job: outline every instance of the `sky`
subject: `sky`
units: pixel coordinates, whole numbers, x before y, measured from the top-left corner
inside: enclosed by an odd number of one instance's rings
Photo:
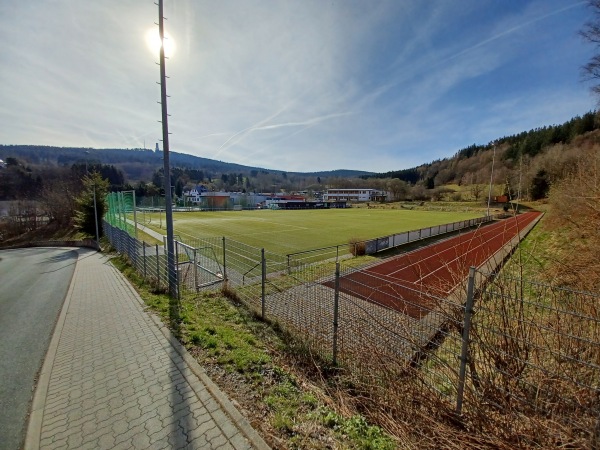
[[[170,141],[172,151],[256,167],[295,172],[353,169],[380,172],[403,169],[447,157],[472,144],[487,144],[495,139],[546,125],[558,124],[597,108],[597,102],[579,69],[593,56],[594,48],[577,34],[592,17],[586,1],[572,0],[164,0],[169,57],[166,61]],[[0,143],[101,148],[153,148],[162,138],[158,51],[148,44],[147,32],[157,33],[158,9],[153,0],[1,0],[0,7]]]

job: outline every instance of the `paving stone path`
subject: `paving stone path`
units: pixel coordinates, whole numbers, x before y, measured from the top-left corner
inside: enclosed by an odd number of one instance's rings
[[[75,272],[44,363],[35,394],[26,441],[26,449],[150,449],[253,449],[269,449],[266,444],[177,341],[170,335],[157,318],[145,312],[138,295],[118,271],[99,253],[81,249]]]

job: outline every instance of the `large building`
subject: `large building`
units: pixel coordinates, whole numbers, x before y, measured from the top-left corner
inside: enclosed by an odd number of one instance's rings
[[[304,195],[280,193],[253,193],[231,192],[215,192],[209,191],[204,185],[198,185],[183,194],[185,206],[189,206],[198,207],[202,209],[216,210],[265,208],[272,209],[318,209],[341,208],[347,207],[347,202],[344,200],[333,200],[325,201],[321,200],[307,201]]]
[[[336,201],[359,202],[370,202],[368,201],[379,202],[384,201],[388,199],[388,194],[384,191],[373,189],[328,189],[324,195],[323,200],[326,201]]]

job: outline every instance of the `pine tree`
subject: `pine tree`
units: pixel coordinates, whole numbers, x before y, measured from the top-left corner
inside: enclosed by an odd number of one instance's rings
[[[83,233],[93,236],[96,236],[96,230],[95,215],[97,218],[99,236],[103,236],[102,227],[102,218],[106,209],[105,202],[105,198],[108,191],[109,181],[105,179],[97,172],[92,173],[84,176],[82,180],[83,185],[83,189],[75,201],[76,207],[74,222],[77,229]],[[95,198],[96,207],[94,209],[94,196]]]

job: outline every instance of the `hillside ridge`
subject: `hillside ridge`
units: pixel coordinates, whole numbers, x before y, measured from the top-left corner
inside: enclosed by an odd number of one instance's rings
[[[39,145],[22,145],[0,144],[0,158],[5,159],[11,157],[25,160],[30,164],[57,165],[66,165],[92,163],[98,163],[114,165],[121,169],[130,181],[138,181],[144,179],[150,179],[155,170],[162,168],[162,151],[156,152],[150,149],[132,148],[133,149],[70,147],[63,147]],[[267,173],[287,173],[306,176],[339,177],[355,177],[373,174],[373,172],[345,169],[339,169],[328,171],[300,172],[289,172],[282,170],[248,166],[182,153],[170,151],[170,160],[172,167],[199,169],[217,176],[226,173],[248,173],[252,171]],[[145,169],[139,165],[146,165]]]

